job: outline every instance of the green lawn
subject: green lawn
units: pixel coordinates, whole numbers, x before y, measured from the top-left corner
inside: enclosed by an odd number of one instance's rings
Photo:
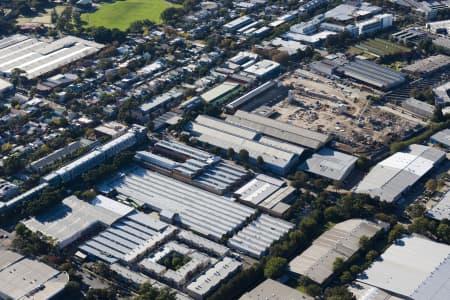
[[[156,23],[162,23],[160,16],[162,12],[173,5],[163,0],[123,0],[121,1],[117,1],[113,3],[102,3],[98,10],[93,13],[87,13],[82,15],[82,20],[87,22],[87,26],[103,26],[111,29],[116,28],[123,30],[126,30],[133,21],[148,19]]]

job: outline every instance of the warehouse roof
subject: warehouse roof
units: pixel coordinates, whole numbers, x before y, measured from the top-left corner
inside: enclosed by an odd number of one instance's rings
[[[375,197],[379,197],[381,201],[392,202],[398,200],[407,189],[413,185],[445,157],[445,153],[434,148],[429,147],[416,144],[412,144],[403,152],[398,152],[377,164],[358,185],[354,190],[358,193],[365,193]]]
[[[15,69],[19,69],[24,71],[27,78],[32,79],[59,68],[85,57],[94,54],[104,47],[104,45],[72,36],[68,36],[52,41],[41,39],[37,39],[22,35],[14,35],[0,40],[0,72],[10,74]]]
[[[204,235],[208,235],[219,240],[225,234],[232,231],[254,213],[254,210],[227,198],[219,196],[169,177],[138,167],[129,170],[128,172],[105,183],[106,187],[116,189],[118,193],[135,201],[141,205],[145,204],[165,215],[175,215],[175,218],[185,226]]]
[[[373,222],[361,219],[351,219],[337,224],[332,228],[324,233],[314,241],[312,245],[289,263],[289,268],[291,272],[308,277],[317,283],[321,284],[333,274],[333,262],[339,257],[345,260],[349,259],[359,248],[360,237],[365,236],[369,238],[373,237],[381,228],[381,226]]]
[[[445,146],[446,147],[450,148],[450,129],[445,129],[438,132],[431,136],[431,138],[430,138],[433,143],[438,143]]]
[[[334,19],[338,21],[349,21],[359,17],[363,17],[377,13],[383,10],[379,7],[366,2],[362,2],[357,5],[347,4],[342,4],[332,9],[325,12],[325,18],[330,19]]]
[[[301,169],[308,172],[325,177],[329,179],[339,181],[344,181],[349,172],[354,166],[358,158],[351,155],[348,155],[330,148],[322,148],[310,158],[305,161],[301,166]]]
[[[73,196],[64,199],[60,205],[48,212],[23,222],[31,231],[39,231],[45,235],[54,239],[61,249],[66,246],[78,238],[81,233],[100,222],[107,225],[111,224],[129,211],[123,208],[121,204],[119,210],[116,205],[107,207],[106,202],[110,203],[111,199],[105,201],[106,197],[100,197],[104,200],[98,200],[94,206]]]
[[[403,68],[403,71],[410,73],[423,75],[426,74],[430,74],[442,68],[450,65],[450,56],[440,54],[432,56],[417,61],[412,64],[407,66]]]
[[[382,66],[370,61],[358,59],[345,64],[337,68],[337,71],[342,74],[349,77],[381,89],[390,89],[403,83],[405,80],[406,75],[389,68]]]
[[[314,298],[297,290],[280,283],[277,281],[271,279],[267,279],[252,290],[244,294],[239,300],[313,300]]]
[[[200,95],[201,98],[208,103],[213,102],[225,96],[226,95],[239,87],[239,84],[230,82],[227,81],[219,85]]]
[[[130,262],[134,261],[146,253],[150,249],[152,249],[176,231],[174,227],[142,213],[134,212],[115,223],[109,228],[99,234],[80,246],[80,250],[109,263],[113,263],[119,260]]]
[[[236,191],[234,194],[238,196],[240,200],[273,212],[278,215],[282,215],[289,209],[290,205],[283,202],[285,200],[290,198],[295,192],[295,188],[288,186],[287,187],[285,182],[262,174],[260,174]]]
[[[207,295],[211,291],[217,287],[222,282],[237,271],[241,267],[242,263],[229,257],[225,257],[219,261],[209,269],[187,286],[187,290],[192,292],[198,295]]]
[[[218,120],[217,120],[215,125],[207,126],[196,122],[192,122],[188,125],[187,129],[191,132],[195,133],[200,141],[205,142],[225,150],[231,148],[238,152],[243,149],[248,150],[250,158],[255,159],[259,156],[263,157],[264,162],[283,169],[290,165],[291,163],[297,156],[296,154],[289,152],[267,145],[265,145],[253,140],[244,138],[237,135],[243,129],[236,126],[233,126],[228,123]],[[235,134],[225,132],[227,126],[231,126],[237,130]]]
[[[381,255],[381,259],[376,261],[364,272],[359,276],[358,281],[413,299],[420,300],[431,300],[446,299],[450,288],[450,279],[448,275],[450,272],[450,246],[432,241],[422,237],[416,236],[407,236],[402,238],[391,246]]]
[[[68,275],[50,267],[43,263],[23,257],[23,256],[7,250],[0,249],[0,295],[14,299],[48,299],[54,296],[63,290],[69,279]]]
[[[450,220],[450,191],[447,191],[437,204],[434,205],[431,209],[427,211],[427,215],[432,218],[437,220],[441,220],[446,219]]]
[[[271,72],[279,68],[280,64],[274,61],[268,60],[262,60],[250,66],[244,70],[246,72],[255,75],[259,77],[262,77]]]
[[[230,239],[228,241],[228,246],[239,251],[241,251],[251,256],[258,258],[262,256],[271,245],[271,244],[279,239],[294,227],[294,225],[281,219],[276,218],[263,214],[262,215],[245,227]]]
[[[239,110],[232,116],[228,116],[226,120],[228,122],[240,126],[250,128],[271,137],[310,148],[317,149],[321,147],[329,141],[329,135],[323,134],[302,128],[286,123],[247,112]]]

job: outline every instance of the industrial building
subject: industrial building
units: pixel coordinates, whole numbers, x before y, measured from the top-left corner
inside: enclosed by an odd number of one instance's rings
[[[304,149],[290,144],[290,148],[295,147],[295,152],[283,150],[283,144],[274,140],[270,140],[270,145],[259,142],[257,139],[260,135],[255,131],[226,122],[221,120],[201,115],[197,117],[195,122],[190,122],[185,128],[201,142],[218,147],[224,152],[231,148],[238,154],[242,149],[248,151],[249,155],[249,162],[253,164],[257,163],[258,157],[261,157],[265,166],[271,171],[279,175],[285,175],[296,165],[300,156]],[[273,144],[278,144],[274,148]]]
[[[158,172],[172,177],[211,192],[222,195],[238,186],[250,176],[249,172],[240,166],[230,164],[224,161],[219,157],[198,149],[179,143],[171,141],[159,141],[152,149],[153,153],[145,151],[140,151],[136,153],[135,160],[139,162],[145,167]]]
[[[34,232],[40,232],[54,240],[55,245],[59,248],[63,248],[82,237],[87,232],[92,230],[99,225],[108,226],[134,209],[126,206],[106,197],[99,195],[92,205],[73,196],[66,198],[60,204],[50,211],[36,217],[34,217],[23,222],[26,227]]]
[[[399,200],[405,192],[424,176],[433,168],[443,160],[445,156],[444,152],[433,148],[416,144],[412,144],[405,151],[396,153],[377,164],[371,170],[355,189],[355,193],[361,193],[368,194],[373,197],[379,197],[380,201],[393,202]]]
[[[254,21],[251,17],[247,16],[242,16],[238,18],[233,20],[230,22],[225,24],[223,27],[226,31],[228,31],[232,32],[237,30],[253,22]]]
[[[280,64],[274,61],[273,61],[265,59],[260,61],[259,61],[243,70],[245,71],[244,72],[248,74],[253,75],[257,78],[261,80],[267,79],[275,77],[279,73],[280,69]]]
[[[411,97],[401,102],[401,107],[418,116],[424,118],[428,119],[433,117],[435,109],[435,106],[432,105],[414,98]]]
[[[193,233],[193,232],[185,230],[180,230],[176,238],[178,240],[185,244],[209,254],[216,257],[221,257],[229,254],[230,249],[220,244],[200,236]]]
[[[98,142],[94,142],[90,140],[82,138],[81,140],[75,141],[60,149],[56,150],[48,155],[37,160],[31,163],[28,167],[28,169],[34,172],[40,173],[45,171],[49,167],[54,164],[63,160],[73,155],[82,149],[85,148],[91,149],[100,144]]]
[[[450,56],[439,54],[437,55],[431,56],[417,61],[412,64],[407,66],[402,69],[402,71],[417,77],[425,77],[433,74],[449,67],[450,65]]]
[[[262,214],[255,220],[250,223],[230,239],[228,241],[228,246],[240,252],[256,258],[259,258],[265,255],[272,243],[280,239],[285,234],[294,228],[294,224],[285,221],[281,219],[268,216],[269,215]]]
[[[343,65],[336,68],[335,73],[341,76],[349,77],[358,82],[361,82],[370,86],[383,90],[389,90],[399,85],[403,84],[406,80],[406,75],[400,72],[395,71],[389,68],[381,66],[373,62],[365,60],[359,59],[355,59],[355,60],[348,62]]]
[[[450,129],[445,129],[436,133],[430,137],[430,142],[434,144],[438,145],[446,149],[450,149]]]
[[[234,115],[227,116],[226,121],[234,125],[252,129],[265,135],[277,139],[282,140],[289,143],[293,143],[301,146],[317,150],[326,144],[330,139],[329,135],[316,132],[272,119],[257,115],[258,114],[249,113],[238,109]]]
[[[247,93],[226,105],[226,107],[225,107],[228,111],[233,112],[252,100],[253,99],[259,95],[272,88],[276,86],[276,82],[274,81],[268,81],[263,84],[259,86]]]
[[[207,255],[178,242],[170,241],[159,248],[150,254],[145,258],[139,262],[139,266],[143,271],[143,272],[151,274],[162,281],[169,283],[169,284],[178,288],[182,288],[190,280],[193,275],[198,273],[205,269],[213,260]],[[169,268],[164,265],[164,259],[175,252],[181,256],[190,259],[186,263],[175,270]]]
[[[72,36],[68,36],[51,41],[29,37],[24,35],[17,34],[0,40],[0,74],[7,76],[11,76],[14,70],[17,69],[24,71],[23,75],[29,79],[33,79],[50,72],[63,67],[76,61],[96,53],[104,47],[104,45]]]
[[[174,88],[160,95],[159,95],[152,98],[148,101],[142,104],[134,112],[133,110],[133,115],[137,118],[142,122],[146,122],[153,116],[159,115],[163,113],[168,109],[177,105],[182,100],[184,96],[184,92],[178,88]]]
[[[239,271],[243,263],[229,257],[224,257],[198,277],[191,283],[187,287],[187,293],[193,297],[197,300],[201,300],[206,299],[208,295],[209,295],[219,287],[221,283],[225,281]]]
[[[290,287],[271,279],[267,279],[250,291],[241,296],[238,300],[312,300],[315,298]]]
[[[132,212],[119,220],[113,224],[108,228],[79,247],[81,251],[91,256],[109,263],[114,263],[120,261],[126,263],[135,262],[159,245],[170,238],[175,234],[176,228],[168,224],[162,222],[154,218],[139,212]]]
[[[343,182],[351,172],[353,170],[357,160],[357,157],[350,155],[334,150],[330,148],[321,148],[317,153],[313,154],[311,158],[307,159],[300,167],[304,171],[320,176],[324,177],[331,180]]]
[[[253,179],[233,193],[238,200],[252,207],[258,208],[274,216],[281,217],[286,214],[290,207],[290,202],[296,197],[296,189],[286,184],[286,182],[263,174],[259,174]]]
[[[239,84],[227,81],[223,83],[200,95],[201,99],[208,103],[218,103],[223,102],[218,100],[223,100],[228,95],[234,91],[236,91],[240,86]]]
[[[289,263],[289,269],[292,274],[306,276],[312,280],[320,284],[324,283],[333,273],[333,265],[336,258],[342,258],[344,262],[354,255],[360,248],[359,242],[361,237],[365,236],[370,239],[379,231],[383,228],[382,225],[369,221],[361,219],[351,219],[337,224],[329,230],[325,232],[313,242],[311,246]]]
[[[373,5],[367,2],[361,2],[356,5],[351,3],[347,3],[341,4],[331,9],[326,12],[324,17],[327,19],[331,19],[335,20],[339,22],[348,22],[362,19],[381,12],[382,11],[381,7]]]
[[[427,211],[426,215],[429,217],[439,221],[446,219],[450,220],[450,191],[447,191],[439,200],[439,202],[432,207],[432,208]]]
[[[133,125],[126,133],[99,147],[64,166],[43,177],[43,181],[52,184],[60,182],[68,182],[75,179],[83,173],[91,169],[92,169],[121,152],[135,145],[143,138],[145,138],[146,128],[139,125]]]
[[[59,271],[45,264],[38,261],[29,259],[17,253],[2,249],[0,249],[0,298],[3,299],[54,299],[62,292],[69,281],[69,275],[65,272]]]
[[[119,193],[119,198],[124,198],[133,200],[139,205],[144,205],[160,213],[162,219],[171,222],[177,223],[182,226],[215,240],[220,240],[224,234],[232,232],[241,227],[245,220],[256,212],[255,210],[241,204],[235,202],[231,199],[216,195],[193,186],[155,172],[138,167],[134,167],[129,169],[126,173],[117,176],[103,183],[98,188],[105,192],[110,192],[114,190]]]
[[[355,23],[356,28],[357,27],[359,35],[363,35],[375,32],[384,29],[388,28],[392,26],[393,19],[393,15],[391,14],[381,14],[373,17],[371,19],[360,22]]]
[[[382,254],[380,259],[375,261],[369,268],[358,276],[357,281],[376,287],[394,294],[402,298],[421,300],[434,300],[447,299],[449,294],[450,286],[450,246],[445,244],[438,243],[419,236],[411,235],[413,236],[405,236],[392,245]]]

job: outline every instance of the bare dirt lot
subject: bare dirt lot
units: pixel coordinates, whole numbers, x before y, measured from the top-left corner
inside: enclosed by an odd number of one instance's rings
[[[361,89],[347,82],[331,79],[303,70],[297,70],[283,77],[282,81],[284,86],[290,86],[290,96],[272,107],[278,114],[278,119],[301,127],[335,135],[338,142],[337,147],[346,152],[350,152],[359,155],[371,156],[375,153],[385,149],[392,141],[401,139],[420,125],[412,119],[407,119],[389,112],[367,100],[367,95],[378,96],[372,92]]]

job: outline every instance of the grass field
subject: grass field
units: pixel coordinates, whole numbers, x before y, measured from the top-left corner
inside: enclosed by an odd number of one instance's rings
[[[113,3],[102,3],[98,10],[93,13],[87,13],[82,15],[82,20],[86,22],[88,26],[103,26],[111,29],[116,28],[122,30],[126,30],[133,21],[148,19],[156,23],[161,23],[161,19],[160,16],[163,11],[174,5],[162,0],[123,0],[121,1],[117,1]]]
[[[370,39],[363,42],[351,48],[351,52],[354,52],[354,54],[367,54],[371,55],[375,57],[382,57],[388,55],[394,55],[406,53],[409,53],[411,50],[408,48],[392,42],[385,40],[376,38],[374,39]]]

